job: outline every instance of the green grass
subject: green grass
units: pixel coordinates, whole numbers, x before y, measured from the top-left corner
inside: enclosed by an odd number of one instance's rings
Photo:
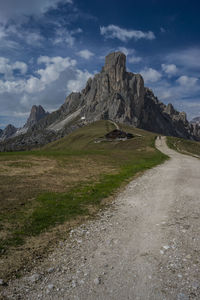
[[[56,180],[60,173],[64,170],[68,171],[68,167],[74,171],[79,171],[84,161],[84,171],[77,182],[71,183],[69,188],[62,187],[61,192],[56,192],[52,191],[52,186],[43,187],[39,185],[43,178],[41,174],[37,186],[33,185],[38,176],[31,175],[27,185],[23,185],[23,176],[6,176],[2,177],[3,183],[1,187],[4,198],[0,199],[4,205],[4,208],[0,214],[0,229],[5,232],[4,237],[0,242],[0,253],[6,253],[10,248],[12,249],[24,244],[27,239],[33,236],[38,236],[42,233],[48,231],[52,228],[67,221],[73,220],[80,216],[94,216],[90,209],[92,205],[96,210],[102,206],[102,200],[112,195],[121,187],[124,182],[128,182],[137,174],[165,161],[168,157],[154,148],[155,134],[125,126],[121,128],[136,135],[132,140],[94,143],[94,140],[105,135],[109,131],[115,127],[107,121],[100,121],[80,129],[64,138],[47,145],[41,149],[33,151],[4,153],[0,153],[0,161],[8,161],[8,166],[14,170],[20,166],[25,168],[33,163],[33,159],[49,159],[48,165],[56,162],[56,173],[54,168],[45,179],[48,181],[48,176],[54,176]],[[94,162],[96,170],[93,170],[91,178],[85,181],[83,177],[87,175],[90,162]],[[6,196],[7,195],[17,198],[12,202],[5,202]],[[9,189],[10,181],[14,187],[18,185],[18,189],[14,190]],[[23,203],[21,203],[21,192],[28,201],[23,198]],[[85,162],[89,161],[88,166]],[[4,190],[6,186],[8,190]]]
[[[200,142],[199,142],[188,140],[181,138],[171,137],[167,137],[167,143],[170,148],[177,151],[182,152],[180,153],[195,155],[200,156]]]

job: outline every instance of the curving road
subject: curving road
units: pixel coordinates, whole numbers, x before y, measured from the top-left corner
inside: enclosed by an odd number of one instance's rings
[[[29,275],[10,284],[3,295],[11,299],[75,299],[88,300],[103,299],[124,300],[128,299],[139,300],[179,300],[200,299],[200,163],[200,159],[180,154],[168,148],[164,137],[161,140],[157,139],[156,145],[159,150],[169,155],[171,159],[163,164],[148,171],[143,175],[130,183],[126,188],[117,198],[109,209],[101,212],[99,218],[72,231],[69,239],[59,245],[57,250],[40,266]]]

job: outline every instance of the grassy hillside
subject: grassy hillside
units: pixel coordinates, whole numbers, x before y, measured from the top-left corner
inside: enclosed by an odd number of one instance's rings
[[[40,257],[53,245],[60,239],[64,238],[72,225],[85,221],[89,217],[94,217],[97,210],[105,204],[105,200],[112,195],[125,183],[138,173],[163,162],[167,157],[154,148],[155,134],[141,130],[124,126],[120,128],[134,134],[134,138],[126,141],[98,142],[106,133],[114,129],[114,125],[107,121],[100,121],[84,127],[61,139],[35,151],[23,152],[0,153],[0,203],[1,207],[0,218],[0,247],[1,263],[0,278],[9,277],[16,270],[20,271],[23,265],[36,257]]]
[[[187,140],[180,138],[171,137],[167,137],[167,143],[169,147],[184,154],[188,154],[200,157],[200,142],[193,141]]]

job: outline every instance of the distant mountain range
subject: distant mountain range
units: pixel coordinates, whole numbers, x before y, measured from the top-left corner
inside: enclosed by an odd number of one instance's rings
[[[33,106],[30,116],[22,129],[15,129],[12,125],[8,125],[3,132],[0,132],[0,137],[2,140],[0,144],[0,151],[8,151],[28,149],[39,145],[43,145],[66,135],[76,129],[89,123],[102,119],[109,119],[119,123],[123,123],[161,134],[175,136],[190,139],[200,140],[200,128],[199,123],[194,122],[192,123],[188,122],[185,112],[177,112],[171,104],[166,105],[159,101],[152,91],[148,88],[144,86],[144,82],[141,75],[132,73],[126,71],[126,56],[121,52],[114,52],[105,57],[105,64],[100,73],[89,79],[84,89],[78,93],[71,93],[66,99],[64,104],[56,111],[49,114],[45,112],[42,107]]]

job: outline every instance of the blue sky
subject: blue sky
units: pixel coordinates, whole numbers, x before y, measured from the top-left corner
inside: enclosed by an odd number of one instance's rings
[[[171,102],[178,110],[186,112],[189,119],[200,114],[200,20],[199,16],[200,4],[199,0],[178,0],[174,1],[154,0],[127,0],[122,1],[106,0],[33,0],[0,0],[0,128],[4,128],[9,122],[19,127],[23,125],[33,104],[41,104],[46,110],[51,111],[57,109],[64,101],[69,92],[81,90],[89,77],[100,70],[104,63],[104,57],[111,51],[122,50],[127,56],[127,69],[135,73],[141,73],[145,81],[145,85],[151,88],[159,99],[166,103]]]

